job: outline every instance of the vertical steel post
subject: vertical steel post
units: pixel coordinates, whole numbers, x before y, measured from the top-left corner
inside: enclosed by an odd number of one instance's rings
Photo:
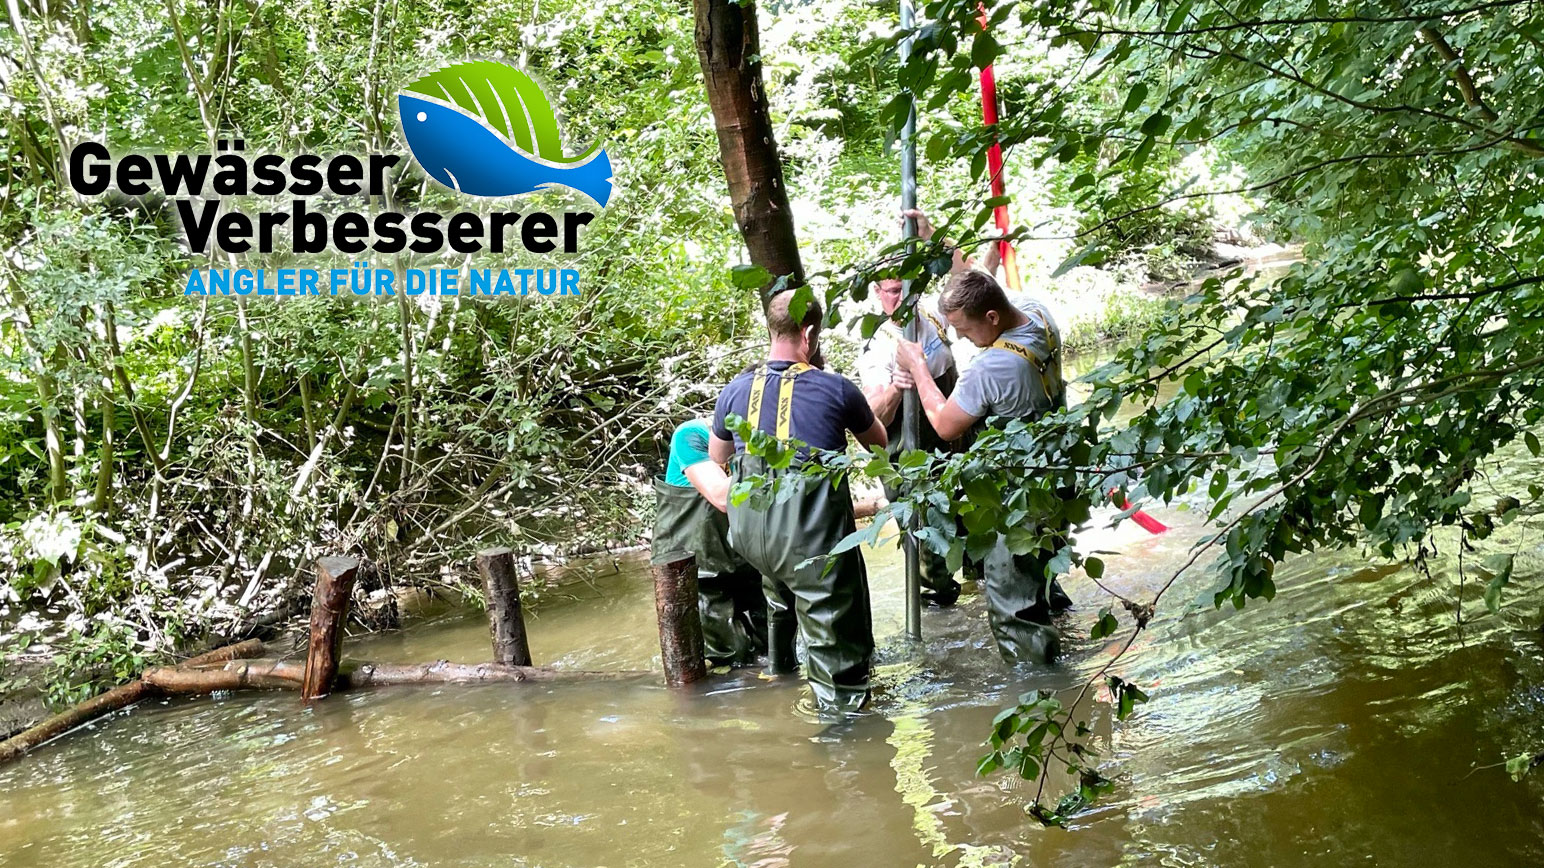
[[[909,522],[908,533],[903,534],[903,547],[905,559],[905,594],[906,602],[905,627],[907,638],[921,640],[921,595],[919,543],[913,532],[920,528],[920,515],[914,513]],[[902,135],[901,189],[903,211],[916,208],[916,108],[912,98]],[[918,448],[920,403],[917,391],[913,388],[903,394],[903,448],[909,450]],[[912,297],[914,281],[908,278],[903,281],[903,303],[913,306],[913,315],[905,328],[905,340],[916,342],[919,333],[916,306],[918,299]],[[916,247],[917,228],[915,219],[907,217],[904,222],[903,236],[907,241],[906,250],[909,255]],[[913,0],[901,0],[900,24],[903,29],[912,28],[914,20]],[[903,68],[909,58],[913,40],[908,36],[900,43],[900,60]]]

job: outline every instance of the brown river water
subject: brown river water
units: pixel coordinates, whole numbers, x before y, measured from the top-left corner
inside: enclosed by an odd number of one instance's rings
[[[1544,567],[1538,532],[1502,527],[1486,545],[1520,551],[1517,574],[1500,616],[1486,615],[1472,570],[1465,588],[1462,625],[1456,622],[1457,569],[1439,563],[1432,578],[1344,551],[1294,558],[1277,571],[1277,600],[1238,611],[1188,606],[1211,586],[1202,570],[1178,582],[1147,632],[1114,671],[1149,690],[1153,700],[1119,724],[1100,701],[1090,704],[1100,749],[1118,789],[1064,829],[1044,829],[1024,814],[1033,786],[1003,774],[975,777],[992,716],[1028,688],[1060,690],[1069,699],[1126,635],[1089,641],[1101,594],[1079,575],[1066,582],[1078,606],[1063,624],[1069,652],[1057,668],[1010,670],[996,658],[977,596],[948,611],[925,611],[923,645],[904,642],[901,561],[895,548],[868,552],[879,649],[875,714],[835,729],[812,720],[801,681],[764,681],[751,671],[716,677],[700,689],[666,690],[656,678],[622,683],[388,689],[335,696],[308,710],[289,692],[150,702],[64,738],[0,770],[0,866],[572,866],[1271,866],[1544,866],[1544,769],[1516,784],[1496,765],[1506,756],[1544,749],[1544,597],[1532,592]],[[586,669],[658,669],[658,645],[645,560],[631,556],[576,565],[575,578],[528,616],[536,662]],[[1156,538],[1133,526],[1085,532],[1079,546],[1123,552],[1107,559],[1106,584],[1143,599],[1185,559],[1202,526],[1195,510],[1153,508],[1174,529]],[[347,655],[377,661],[487,660],[487,622],[479,612],[440,610],[399,632],[350,639]]]

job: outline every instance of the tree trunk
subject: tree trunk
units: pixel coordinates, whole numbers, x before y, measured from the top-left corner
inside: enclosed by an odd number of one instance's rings
[[[751,262],[769,271],[775,277],[788,276],[791,285],[802,285],[804,278],[781,162],[775,139],[763,82],[756,5],[748,0],[739,6],[729,0],[694,0],[696,43],[737,225],[747,246]]]
[[[309,645],[302,686],[302,700],[306,705],[326,696],[332,691],[341,657],[343,633],[359,563],[358,559],[342,557],[325,557],[317,560],[317,580],[312,603]]]
[[[707,673],[703,635],[698,604],[697,566],[694,555],[684,559],[652,567],[662,660],[667,682],[672,685],[683,685],[705,678]]]
[[[476,564],[483,581],[492,636],[494,662],[505,665],[530,666],[532,662],[523,618],[518,577],[512,551],[507,548],[496,548],[477,553]]]

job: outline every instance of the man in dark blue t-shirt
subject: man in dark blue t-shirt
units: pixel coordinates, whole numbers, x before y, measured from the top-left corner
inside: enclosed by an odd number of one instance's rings
[[[802,476],[797,466],[783,471],[744,451],[744,443],[727,428],[726,418],[732,412],[781,440],[801,440],[796,464],[819,459],[821,451],[845,451],[848,431],[864,446],[886,446],[886,433],[857,386],[845,378],[810,365],[818,353],[822,310],[813,300],[796,322],[788,307],[794,293],[786,291],[773,297],[766,310],[771,348],[766,362],[738,376],[725,388],[716,405],[709,449],[713,461],[733,461],[732,478],[736,483],[758,475],[778,482],[779,495],[763,509],[729,503],[729,540],[733,548],[761,573],[768,606],[769,657],[774,674],[796,669],[795,636],[802,636],[806,649],[805,672],[823,714],[857,711],[867,699],[874,642],[865,565],[857,547],[833,556],[829,552],[855,528],[853,504],[845,476],[836,481]]]

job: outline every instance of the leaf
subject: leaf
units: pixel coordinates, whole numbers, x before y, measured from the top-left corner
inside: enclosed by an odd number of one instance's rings
[[[995,39],[988,33],[983,32],[975,37],[972,47],[971,56],[973,65],[983,69],[991,65],[997,56],[1002,52]]]
[[[758,289],[772,282],[773,276],[770,271],[758,265],[743,265],[735,265],[731,270],[731,282],[738,289],[746,290],[751,289]]]
[[[1493,556],[1487,559],[1486,567],[1493,571],[1493,576],[1486,586],[1483,597],[1486,608],[1494,615],[1499,612],[1502,589],[1509,584],[1512,575],[1514,560],[1514,555],[1506,554]]]
[[[1534,756],[1525,753],[1509,758],[1505,764],[1505,769],[1514,782],[1520,782],[1523,777],[1535,767],[1544,762],[1544,755]]]
[[[1405,268],[1396,273],[1389,283],[1392,294],[1401,297],[1414,296],[1420,294],[1424,287],[1424,281],[1419,271],[1413,268]]]
[[[809,305],[814,300],[812,287],[807,284],[795,290],[789,302],[788,309],[789,315],[792,321],[797,323],[802,322]]]
[[[1090,639],[1099,640],[1114,633],[1119,627],[1118,621],[1114,616],[1109,606],[1100,610],[1099,617],[1090,633]]]
[[[565,164],[585,162],[600,146],[599,140],[582,154],[572,157],[566,156],[562,148],[556,114],[539,85],[523,72],[501,63],[489,61],[471,61],[446,67],[412,82],[404,90],[451,104],[483,120],[491,130],[520,150],[552,162]]]
[[[1170,127],[1172,120],[1168,114],[1160,111],[1153,114],[1146,119],[1140,129],[1145,136],[1154,137],[1163,135]]]
[[[1101,245],[1099,241],[1092,241],[1079,251],[1062,262],[1050,276],[1054,279],[1062,276],[1072,269],[1077,267],[1099,250]]]
[[[1145,100],[1148,94],[1148,89],[1146,83],[1138,82],[1131,89],[1128,93],[1127,98],[1122,109],[1122,114],[1130,113],[1140,107]]]
[[[1104,563],[1100,558],[1094,557],[1089,557],[1084,560],[1084,568],[1085,572],[1090,578],[1097,579],[1102,578],[1104,571]]]

